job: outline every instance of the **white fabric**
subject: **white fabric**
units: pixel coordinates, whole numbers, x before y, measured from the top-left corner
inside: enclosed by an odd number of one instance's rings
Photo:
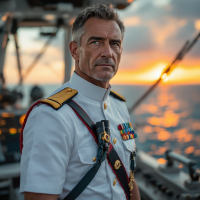
[[[22,193],[26,191],[31,192],[53,194],[60,194],[59,199],[63,199],[75,186],[94,164],[93,159],[97,153],[97,146],[91,134],[86,127],[70,107],[66,104],[57,111],[46,105],[42,104],[33,109],[28,118],[24,131],[23,151],[21,161],[21,173],[20,192]],[[134,148],[134,139],[123,141],[118,128],[118,124],[126,123],[130,121],[127,109],[123,102],[109,95],[111,87],[107,90],[94,85],[81,78],[75,73],[73,73],[71,80],[53,93],[56,93],[66,87],[70,87],[74,89],[78,90],[78,94],[72,99],[81,106],[90,117],[94,123],[105,119],[110,121],[111,138],[111,142],[122,161],[129,175],[130,169],[130,155]],[[105,160],[94,178],[88,186],[76,200],[96,199],[94,200],[126,199],[124,192],[118,181],[114,187],[113,182],[116,177],[106,160]],[[114,138],[118,139],[115,145],[112,143]],[[104,109],[104,103],[107,103],[107,109]]]

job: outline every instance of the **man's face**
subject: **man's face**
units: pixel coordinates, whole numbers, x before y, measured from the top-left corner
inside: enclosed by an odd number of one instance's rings
[[[81,39],[81,44],[78,50],[78,66],[81,72],[86,74],[88,76],[100,81],[109,81],[117,72],[121,56],[122,48],[122,38],[120,29],[117,23],[113,20],[105,20],[93,18],[89,18],[86,22],[84,26],[84,34]]]

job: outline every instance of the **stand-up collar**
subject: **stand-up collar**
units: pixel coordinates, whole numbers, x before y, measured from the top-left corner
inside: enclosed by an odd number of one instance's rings
[[[80,93],[85,96],[91,99],[98,101],[102,101],[106,100],[110,92],[111,88],[111,86],[107,89],[102,88],[95,85],[87,81],[79,76],[74,72],[73,72],[72,76],[69,82],[72,86],[75,89]]]

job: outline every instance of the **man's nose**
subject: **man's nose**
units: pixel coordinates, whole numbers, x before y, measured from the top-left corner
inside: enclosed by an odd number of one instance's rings
[[[108,58],[112,58],[112,50],[110,46],[110,44],[106,44],[108,43],[104,44],[102,50],[101,57]]]

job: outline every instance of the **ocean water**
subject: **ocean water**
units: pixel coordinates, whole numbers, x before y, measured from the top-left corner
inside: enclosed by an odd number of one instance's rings
[[[200,85],[159,85],[135,110],[130,112],[131,122],[137,133],[138,137],[136,140],[137,149],[143,150],[157,159],[160,164],[166,162],[165,157],[165,151],[170,149],[176,152],[196,161],[199,169],[200,167]],[[124,96],[127,100],[126,104],[129,109],[137,100],[150,86],[148,85],[113,85],[112,89]],[[30,91],[32,87],[31,85],[25,85],[22,89],[24,96],[22,103],[22,107],[28,107],[30,100]],[[61,85],[40,85],[44,92],[44,96],[48,95]],[[186,171],[187,169],[180,163],[179,167]],[[13,85],[8,87],[13,88]]]
[[[200,85],[190,85],[166,86],[160,85],[136,109],[130,113],[132,123],[135,127],[138,137],[136,141],[137,148],[140,149],[157,158],[159,163],[165,163],[165,151],[169,149],[174,151],[196,161],[197,163],[197,167],[200,168]],[[133,104],[150,86],[114,86],[115,90],[127,98],[127,107],[130,108]],[[179,168],[183,168],[184,172],[188,170],[181,164],[179,164]]]

